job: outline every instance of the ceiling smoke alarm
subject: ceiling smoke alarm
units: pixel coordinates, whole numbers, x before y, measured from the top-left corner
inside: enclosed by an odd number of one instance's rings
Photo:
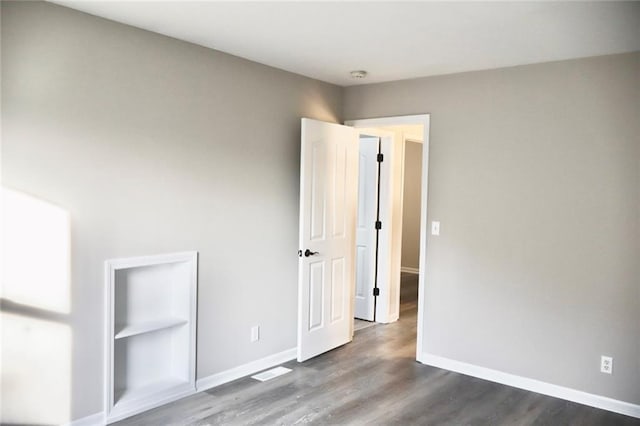
[[[363,70],[358,70],[354,71],[351,71],[350,74],[352,78],[358,79],[362,79],[366,77],[367,76],[367,72]]]

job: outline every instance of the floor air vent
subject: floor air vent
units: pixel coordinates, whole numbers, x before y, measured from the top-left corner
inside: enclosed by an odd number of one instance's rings
[[[259,381],[264,382],[279,376],[283,375],[293,370],[281,366],[263,372],[253,376],[250,376],[254,379]]]

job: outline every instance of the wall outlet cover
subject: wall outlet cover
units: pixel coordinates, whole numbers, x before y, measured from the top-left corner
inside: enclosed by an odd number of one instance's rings
[[[600,371],[603,373],[608,374],[612,374],[613,366],[613,358],[608,356],[601,356],[601,362]]]

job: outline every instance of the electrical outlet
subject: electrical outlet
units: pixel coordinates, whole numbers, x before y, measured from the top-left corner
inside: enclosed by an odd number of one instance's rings
[[[613,366],[613,358],[608,356],[601,356],[601,364],[600,369],[601,373],[610,374],[612,374]]]
[[[260,337],[260,327],[258,326],[253,326],[251,329],[251,342],[255,342],[259,341]]]

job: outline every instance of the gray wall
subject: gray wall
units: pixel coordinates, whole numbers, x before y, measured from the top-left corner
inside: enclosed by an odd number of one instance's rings
[[[102,355],[103,263],[104,259],[186,250],[199,250],[198,377],[206,376],[295,346],[299,143],[299,119],[302,115],[332,122],[342,119],[342,89],[206,49],[46,3],[2,3],[2,184],[65,208],[71,215],[72,269],[71,313],[51,318],[68,323],[72,331],[72,418],[86,416],[102,410]],[[430,237],[426,267],[425,352],[640,404],[640,82],[640,54],[631,54],[429,78],[345,89],[345,119],[431,112],[429,218],[442,221],[441,237]],[[597,372],[601,353],[615,357],[613,377]],[[261,342],[249,344],[249,327],[261,324]]]
[[[72,310],[67,320],[73,332],[72,418],[82,417],[102,410],[103,315],[103,263],[105,259],[189,250],[199,250],[198,373],[201,378],[296,346],[298,197],[299,191],[299,137],[301,116],[336,122],[341,118],[341,88],[47,3],[2,3],[2,171],[3,185],[55,204],[70,212],[72,240]],[[261,341],[250,344],[250,326],[261,325]]]
[[[345,89],[344,119],[424,113],[431,113],[429,185],[429,220],[441,220],[441,236],[428,239],[426,272],[424,352],[634,403],[640,403],[640,56],[635,53],[427,78]],[[614,374],[610,376],[598,372],[601,354],[614,356]]]
[[[402,249],[401,266],[405,267],[419,269],[419,252],[421,201],[422,157],[422,144],[414,142],[406,141],[405,143],[404,176],[402,226]]]

